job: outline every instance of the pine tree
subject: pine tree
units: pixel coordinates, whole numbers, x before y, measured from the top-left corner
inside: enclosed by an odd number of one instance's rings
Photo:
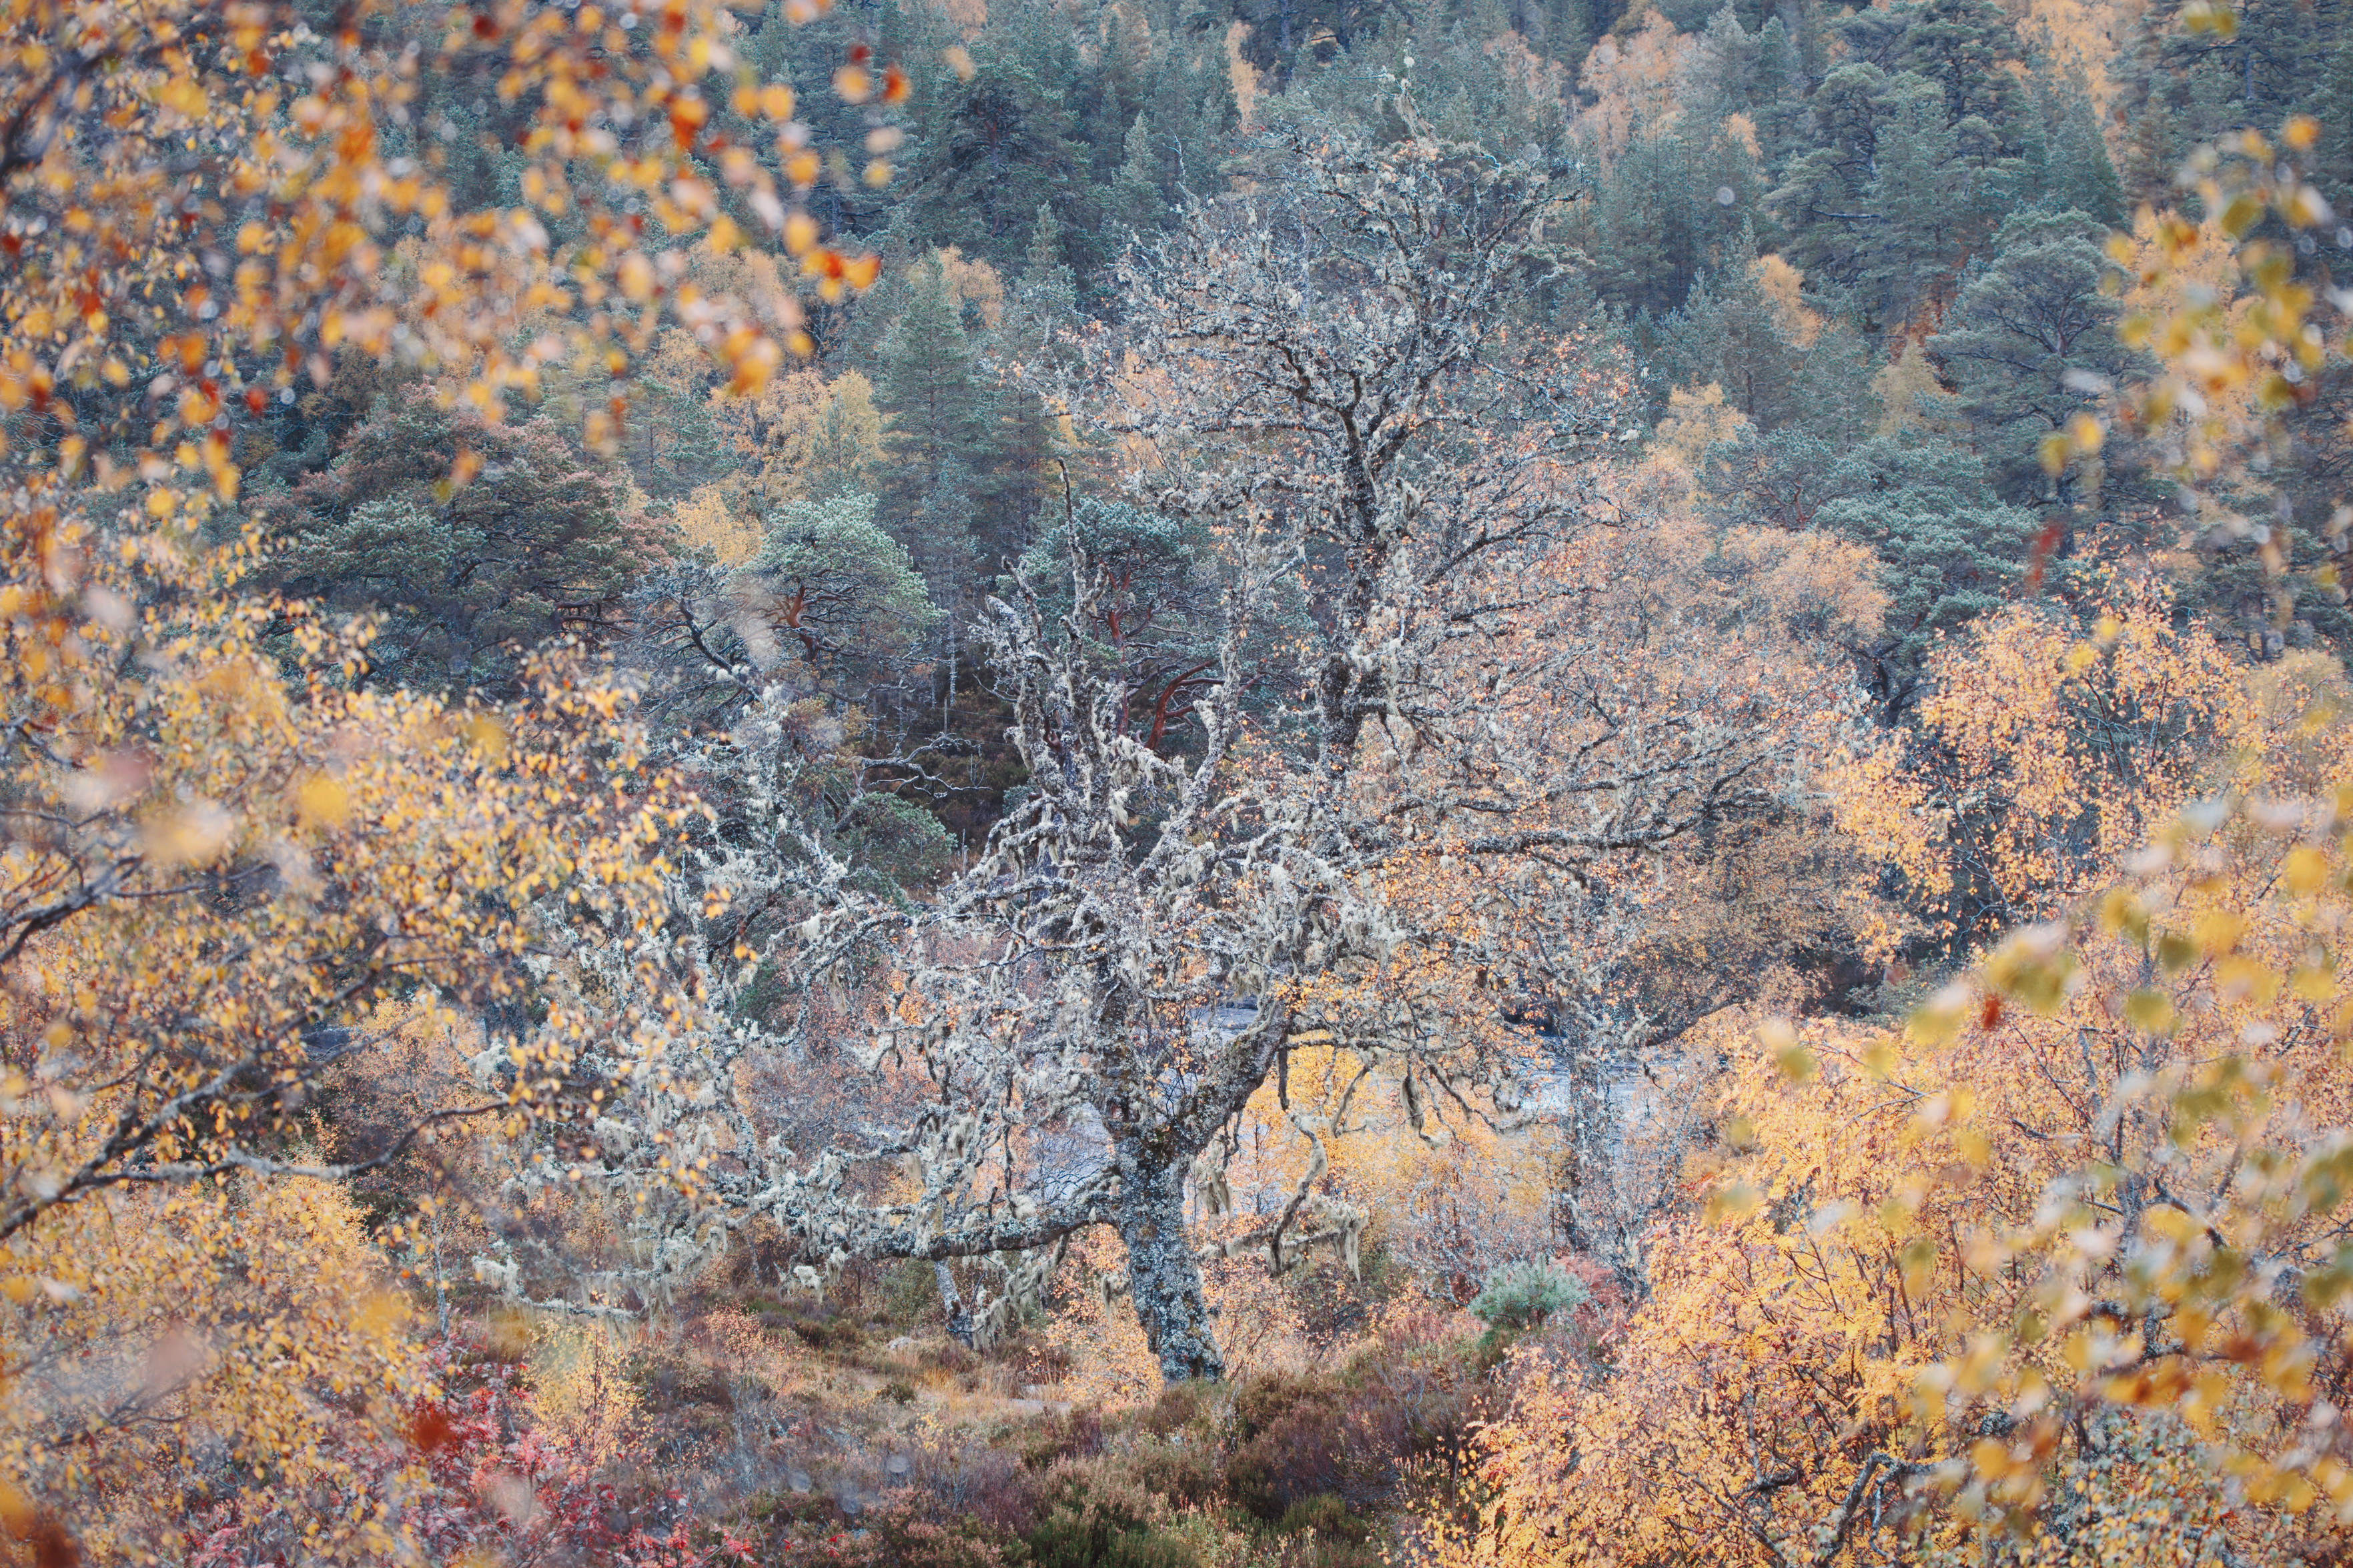
[[[1619,154],[1604,181],[1594,206],[1590,243],[1599,289],[1604,298],[1625,311],[1663,312],[1675,307],[1694,268],[1687,226],[1682,221],[1682,182],[1672,166],[1677,144],[1669,136],[1637,139]]]
[[[650,500],[664,501],[678,499],[719,478],[731,465],[725,440],[709,407],[710,356],[684,332],[674,331],[665,334],[657,353],[640,361],[628,386],[628,405],[617,449],[639,488]]]
[[[1162,137],[1154,134],[1149,110],[1140,111],[1124,136],[1124,156],[1109,209],[1122,231],[1147,236],[1166,226],[1173,205],[1159,178]]]
[[[940,678],[935,683],[941,729],[952,726],[956,689],[970,669],[965,631],[980,607],[985,576],[981,546],[975,535],[976,520],[971,500],[975,486],[972,474],[953,462],[942,479],[905,522],[902,531],[910,556],[927,586],[930,602],[942,611],[937,627]]]
[[[1041,203],[1015,285],[1008,302],[1006,334],[1010,338],[1018,331],[1038,335],[1037,341],[1043,342],[1042,330],[1075,324],[1077,317],[1077,292],[1074,276],[1066,258],[1064,230],[1050,204]],[[1017,318],[1024,324],[1020,330],[1014,325]]]
[[[1105,9],[1100,24],[1098,68],[1077,86],[1079,135],[1088,150],[1092,184],[1101,187],[1114,181],[1123,158],[1125,130],[1146,101],[1153,55],[1153,30],[1146,17],[1133,9]]]
[[[1892,79],[1889,90],[1894,110],[1880,136],[1870,205],[1883,223],[1862,230],[1861,283],[1869,306],[1871,325],[1883,331],[1913,321],[1926,301],[1937,294],[1962,256],[1968,177],[1957,138],[1947,121],[1945,93],[1933,82],[1905,75]]]
[[[1767,264],[1755,257],[1753,233],[1745,230],[1724,267],[1701,275],[1684,306],[1660,325],[1657,358],[1675,385],[1696,386],[1715,383],[1734,406],[1766,432],[1794,426],[1844,434],[1860,425],[1866,374],[1862,345],[1848,329],[1813,315],[1799,300],[1772,298],[1760,280]],[[1780,277],[1794,280],[1795,273],[1783,267]]]
[[[1540,45],[1543,52],[1552,59],[1572,67],[1583,61],[1596,37],[1591,28],[1589,8],[1585,0],[1544,0]]]
[[[1060,438],[1058,406],[1044,395],[1044,384],[1074,363],[1082,319],[1078,310],[1075,281],[1064,256],[1064,234],[1050,207],[1041,203],[1019,276],[1008,290],[1002,322],[992,345],[994,358],[1009,374],[1000,375],[1000,453],[1005,469],[1002,505],[1021,517],[1034,511],[1036,497]],[[1003,551],[1017,550],[1024,541],[1009,531],[999,534]]]
[[[1011,16],[1001,31],[995,23],[971,52],[976,68],[967,82],[942,65],[923,72],[936,102],[914,130],[906,161],[909,176],[892,226],[918,247],[956,246],[966,255],[1008,269],[1015,262],[1039,202],[1059,201],[1082,236],[1095,232],[1095,184],[1086,176],[1094,160],[1080,138],[1070,87],[1086,75],[1067,24],[1045,0],[1033,0]]]
[[[1990,0],[1928,0],[1924,5],[1895,7],[1897,14],[1909,13],[1897,65],[1934,81],[1943,89],[1947,111],[1954,122],[1973,117],[1986,121],[2009,144],[2022,123],[2024,102],[2016,68],[2023,62],[2017,47],[2017,26]]]
[[[2095,402],[2097,386],[2126,380],[2135,361],[2112,331],[2120,307],[2102,289],[2104,226],[2080,213],[2030,209],[2008,221],[1995,237],[1991,262],[1973,264],[1941,331],[1927,345],[1960,395],[2004,500],[2021,502],[2066,498],[2066,482],[2047,479],[2038,457],[2042,440]]]
[[[875,680],[915,649],[938,616],[904,545],[875,522],[876,499],[870,494],[788,502],[768,515],[760,551],[738,576],[739,596],[817,670],[849,680]]]
[[[2048,205],[2081,211],[2096,222],[2112,228],[2123,225],[2126,212],[2122,184],[2098,124],[2088,82],[2078,66],[2057,89],[2055,121],[2050,136],[2050,163],[2043,184]]]
[[[1997,501],[1978,457],[1943,437],[1895,437],[1871,440],[1841,458],[1825,488],[1833,492],[1816,513],[1816,526],[1872,547],[1882,562],[1881,584],[1890,603],[1877,637],[1859,649],[1867,683],[1891,720],[1899,714],[1919,685],[1928,655],[1938,639],[2002,605],[2024,574],[2039,526],[2035,512]]]
[[[1833,70],[1810,100],[1808,113],[1812,128],[1810,143],[1795,152],[1783,168],[1782,182],[1767,200],[1790,237],[1787,248],[1791,260],[1810,276],[1852,284],[1863,271],[1862,229],[1876,223],[1870,189],[1888,96],[1889,73],[1866,61],[1849,60]]]
[[[1755,115],[1758,88],[1760,40],[1745,31],[1733,5],[1720,5],[1706,21],[1688,72],[1686,114],[1710,126],[1735,113]]]
[[[883,499],[892,513],[909,516],[942,483],[954,463],[967,471],[982,471],[993,416],[989,399],[976,373],[975,353],[936,252],[908,275],[906,302],[881,344],[876,403],[890,419],[888,444],[893,470]]]
[[[615,479],[579,454],[547,419],[515,426],[488,425],[412,388],[392,395],[350,437],[333,466],[298,489],[281,524],[285,543],[272,568],[286,590],[345,610],[376,612],[385,628],[374,651],[377,676],[427,689],[501,684],[512,679],[522,652],[565,629],[596,626],[619,600],[633,567]],[[480,461],[471,481],[452,490],[445,481],[460,449]]]
[[[1789,161],[1803,148],[1808,133],[1810,117],[1805,73],[1786,22],[1778,15],[1768,18],[1757,35],[1752,115],[1767,174],[1778,182],[1783,175]]]

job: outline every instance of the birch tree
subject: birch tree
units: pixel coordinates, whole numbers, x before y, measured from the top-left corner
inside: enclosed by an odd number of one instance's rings
[[[1221,1134],[1303,1043],[1400,1073],[1417,1125],[1441,1105],[1507,1123],[1522,1100],[1529,1045],[1498,1005],[1516,937],[1505,927],[1430,919],[1392,874],[1441,831],[1466,860],[1490,866],[1534,854],[1571,879],[1755,807],[1781,785],[1768,734],[1736,703],[1715,714],[1700,687],[1668,693],[1658,714],[1588,708],[1523,744],[1504,709],[1431,688],[1457,644],[1494,644],[1497,679],[1537,673],[1552,648],[1511,650],[1513,628],[1549,615],[1560,578],[1541,567],[1575,533],[1608,523],[1588,479],[1630,426],[1628,369],[1588,338],[1535,331],[1526,306],[1556,267],[1540,220],[1566,193],[1545,172],[1425,142],[1381,151],[1296,145],[1298,180],[1280,195],[1197,209],[1185,229],[1124,266],[1124,322],[1071,395],[1078,419],[1116,456],[1127,500],[1210,541],[1210,661],[1177,726],[1161,725],[1113,624],[1134,579],[1100,567],[1071,506],[1061,532],[1066,593],[1020,580],[976,626],[1010,709],[1029,785],[965,869],[925,899],[874,890],[791,806],[812,757],[789,721],[793,693],[744,668],[751,716],[683,762],[728,802],[679,882],[675,963],[693,970],[729,1023],[681,1034],[661,1075],[620,1084],[581,1174],[647,1195],[686,1169],[688,1194],[643,1201],[648,1226],[728,1227],[765,1215],[787,1237],[805,1281],[851,1258],[997,1258],[1004,1288],[978,1304],[977,1331],[1001,1326],[1078,1229],[1109,1225],[1126,1245],[1126,1289],[1166,1377],[1222,1374],[1189,1215],[1221,1207]],[[860,1113],[825,1141],[779,1135],[737,1083],[746,1063],[777,1053],[859,1078]],[[1225,1244],[1282,1267],[1320,1242],[1351,1251],[1362,1217],[1316,1194],[1314,1169],[1287,1206]],[[577,959],[590,994],[638,984],[644,954],[588,942]],[[780,967],[799,988],[786,1016],[756,1016],[746,988]]]

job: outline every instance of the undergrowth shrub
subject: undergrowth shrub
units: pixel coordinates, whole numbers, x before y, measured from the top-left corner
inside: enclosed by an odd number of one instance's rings
[[[1228,1493],[1235,1506],[1268,1525],[1280,1521],[1293,1505],[1317,1495],[1345,1495],[1363,1490],[1365,1480],[1348,1450],[1347,1433],[1350,1413],[1337,1380],[1277,1373],[1251,1380],[1236,1393],[1230,1444],[1224,1468]]]
[[[1373,1342],[1335,1373],[1280,1373],[1249,1380],[1236,1391],[1226,1431],[1223,1465],[1226,1494],[1232,1505],[1261,1524],[1280,1528],[1294,1508],[1321,1509],[1329,1499],[1360,1520],[1392,1501],[1403,1470],[1435,1466],[1447,1485],[1466,1474],[1481,1387],[1479,1344],[1449,1315],[1405,1310],[1385,1317]]]
[[[1049,1479],[1047,1516],[1027,1537],[1032,1568],[1198,1568],[1200,1557],[1193,1544],[1166,1529],[1171,1510],[1166,1498],[1150,1488],[1131,1466],[1108,1456],[1061,1463]]]
[[[1027,1435],[1021,1446],[1023,1463],[1031,1469],[1044,1469],[1068,1459],[1098,1454],[1104,1445],[1102,1415],[1092,1407],[1082,1406],[1060,1414],[1050,1414]]]
[[[886,1323],[902,1331],[920,1325],[941,1323],[944,1319],[937,1281],[931,1263],[911,1259],[902,1261],[881,1274],[874,1291],[876,1306]]]
[[[1467,1310],[1489,1325],[1490,1331],[1523,1331],[1542,1323],[1554,1313],[1573,1309],[1589,1299],[1582,1283],[1552,1262],[1545,1261],[1507,1264],[1488,1276],[1479,1294],[1468,1304]]]
[[[1372,1526],[1351,1510],[1342,1500],[1334,1494],[1319,1494],[1291,1504],[1276,1525],[1279,1533],[1293,1534],[1313,1533],[1326,1540],[1352,1544],[1364,1544],[1372,1535]]]
[[[1008,1568],[1029,1562],[1029,1549],[1018,1537],[975,1517],[940,1517],[934,1499],[900,1493],[869,1513],[864,1538],[854,1538],[843,1561],[872,1568]]]

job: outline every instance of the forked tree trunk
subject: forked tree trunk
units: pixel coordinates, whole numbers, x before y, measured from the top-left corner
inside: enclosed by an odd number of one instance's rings
[[[1122,1161],[1123,1184],[1115,1226],[1126,1247],[1130,1296],[1148,1342],[1168,1382],[1222,1379],[1225,1372],[1209,1320],[1197,1257],[1188,1237],[1185,1213],[1183,1166],[1158,1165],[1144,1156]]]

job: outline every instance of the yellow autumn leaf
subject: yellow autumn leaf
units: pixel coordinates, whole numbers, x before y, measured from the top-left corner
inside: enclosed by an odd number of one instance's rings
[[[305,778],[298,787],[297,801],[300,818],[307,827],[332,829],[342,827],[348,818],[350,807],[347,790],[341,781],[327,773],[316,773]]]
[[[153,812],[141,825],[141,843],[145,855],[161,865],[175,867],[209,865],[227,848],[234,831],[234,818],[218,804],[199,800]]]

